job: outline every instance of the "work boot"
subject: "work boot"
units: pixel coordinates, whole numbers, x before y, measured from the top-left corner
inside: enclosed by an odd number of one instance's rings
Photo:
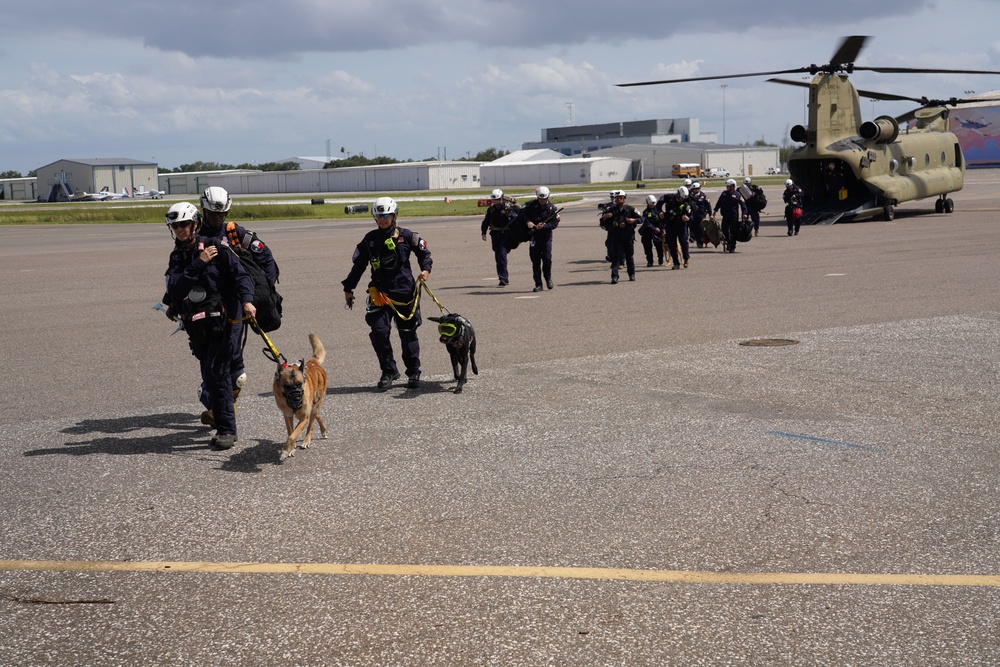
[[[543,288],[541,284],[536,284],[534,288],[533,287],[533,292],[539,292],[543,291]]]
[[[392,384],[396,380],[400,378],[400,374],[396,371],[384,371],[377,384],[377,388],[382,391],[387,390]]]
[[[555,289],[554,288],[554,284],[552,280],[550,279],[546,279],[546,284],[549,290]]]
[[[211,410],[206,410],[201,413],[200,419],[201,423],[212,428],[215,428],[215,423],[214,416]]]
[[[225,450],[230,449],[236,444],[237,440],[236,434],[224,434],[222,435],[218,435],[212,439],[211,443],[210,443],[213,448]]]
[[[671,268],[671,270],[678,270],[680,269],[680,265],[678,264],[673,264]]]
[[[689,260],[687,259],[686,258],[683,262],[683,266],[684,268],[688,268],[689,266]]]
[[[408,375],[407,388],[412,389],[416,389],[420,387],[420,371]]]

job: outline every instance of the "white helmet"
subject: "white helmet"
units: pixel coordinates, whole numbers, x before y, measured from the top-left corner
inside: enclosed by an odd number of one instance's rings
[[[231,204],[231,199],[229,194],[224,188],[217,186],[211,186],[204,191],[200,199],[200,203],[203,211],[208,212],[226,213],[230,210]]]
[[[535,191],[536,198],[541,199],[547,199],[550,195],[550,191],[548,187],[544,186],[539,186]]]
[[[503,198],[503,191],[500,189],[494,189],[491,194],[491,199],[495,200],[499,200]]]
[[[696,181],[692,183],[691,188],[692,189],[699,189],[701,188],[700,184],[701,183]]]
[[[725,183],[726,187],[732,186],[736,187],[736,182],[735,180],[730,178],[731,179],[727,179]]]
[[[165,216],[165,223],[171,230],[171,234],[173,237],[173,228],[171,228],[171,224],[176,222],[189,221],[193,223],[193,232],[197,232],[200,226],[201,220],[201,215],[197,208],[192,204],[188,202],[179,202],[171,206]]]
[[[374,202],[372,206],[372,213],[374,218],[391,214],[395,215],[398,214],[398,207],[396,201],[389,197],[379,197]]]
[[[793,179],[786,179],[785,184],[786,187],[790,187],[794,184],[792,180]]]
[[[677,196],[684,199],[689,197],[689,191],[688,187],[682,185],[682,186],[678,187],[677,192]]]
[[[613,190],[610,194],[612,200],[613,200],[619,197],[625,198],[627,195],[625,191],[621,190]]]
[[[685,178],[683,182],[683,185],[689,188],[691,187],[693,182],[691,178]]]
[[[748,177],[745,177],[743,182],[748,185],[751,184],[752,181],[751,177],[747,176]]]
[[[645,199],[647,205],[655,205],[657,201],[657,199],[655,195],[649,194]]]

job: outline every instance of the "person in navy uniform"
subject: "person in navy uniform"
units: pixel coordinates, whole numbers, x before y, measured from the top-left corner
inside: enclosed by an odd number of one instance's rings
[[[748,197],[744,197],[748,214],[753,227],[754,236],[758,236],[760,220],[760,211],[749,201],[758,195],[763,193],[762,187],[752,184],[752,178],[748,176],[744,178],[743,184],[749,189],[751,193]]]
[[[510,199],[505,198],[502,189],[494,189],[491,194],[491,204],[488,208],[481,225],[482,241],[486,241],[488,231],[494,253],[498,280],[498,287],[504,287],[509,284],[508,263],[508,248],[504,242],[504,238],[511,223],[517,214],[517,209]]]
[[[783,193],[783,200],[785,204],[785,215],[787,226],[787,236],[793,236],[793,230],[796,236],[799,232],[801,223],[804,194],[803,190],[790,179],[785,180],[785,190]]]
[[[664,261],[662,238],[662,223],[656,210],[657,196],[650,194],[645,197],[646,207],[640,214],[642,222],[638,230],[648,267],[653,267],[653,250],[655,246],[658,265],[663,265]]]
[[[253,304],[254,282],[224,238],[215,238],[198,235],[201,217],[196,207],[188,202],[181,202],[170,207],[166,215],[166,223],[175,242],[166,273],[166,292],[164,300],[169,310],[179,315],[189,336],[190,350],[199,361],[204,391],[202,401],[212,414],[217,432],[211,443],[215,447],[226,450],[236,445],[237,435],[233,390],[232,362],[234,357],[232,329],[245,317],[253,317],[257,313]]]
[[[690,238],[696,242],[698,248],[704,248],[708,241],[702,223],[712,212],[712,207],[707,197],[701,190],[700,182],[693,182],[690,190],[691,212],[691,219],[689,223],[689,230]]]
[[[379,228],[366,234],[353,253],[351,269],[346,279],[342,281],[347,308],[353,307],[355,290],[366,268],[370,267],[371,274],[365,319],[371,329],[370,339],[382,372],[376,388],[385,391],[400,377],[390,341],[391,323],[395,321],[401,344],[401,352],[408,380],[407,387],[413,389],[420,387],[420,363],[417,330],[422,323],[419,307],[419,287],[411,271],[410,256],[415,254],[420,268],[419,281],[429,280],[433,260],[426,243],[414,232],[397,226],[398,205],[391,197],[378,197],[372,206],[373,216]]]
[[[688,226],[691,216],[690,192],[687,186],[681,185],[674,194],[667,193],[658,200],[657,208],[664,227],[663,242],[672,262],[671,269],[676,270],[681,268],[681,259],[685,268],[689,266],[690,255],[688,238],[689,234]],[[680,254],[677,250],[680,245]]]
[[[624,263],[630,281],[635,281],[634,244],[636,226],[641,220],[639,213],[631,206],[625,203],[627,195],[622,189],[611,192],[615,204],[605,209],[601,217],[602,224],[606,226],[609,234],[610,242],[611,284],[618,284],[620,266]]]
[[[200,198],[202,218],[201,234],[213,240],[226,238],[230,246],[249,248],[253,254],[255,262],[264,272],[273,287],[278,281],[278,268],[271,251],[254,233],[235,223],[228,225],[226,219],[231,208],[231,197],[223,187],[212,186],[204,190]],[[232,347],[233,355],[231,366],[233,378],[234,401],[237,399],[247,380],[243,355],[243,344],[244,322],[234,323],[231,333],[234,340]],[[206,410],[201,416],[202,423],[210,426],[214,425],[214,418],[211,410]]]
[[[736,188],[736,181],[728,178],[725,190],[721,193],[713,209],[713,214],[722,211],[722,218],[721,229],[725,239],[724,252],[734,253],[737,241],[736,236],[736,228],[740,223],[741,218],[747,216],[747,209],[746,204]]]
[[[550,190],[545,185],[535,189],[535,198],[520,209],[517,220],[526,225],[529,235],[529,254],[532,264],[533,277],[535,285],[533,291],[540,292],[543,288],[542,278],[549,290],[554,289],[554,284],[551,277],[552,257],[552,244],[553,230],[558,226],[560,219],[557,209],[549,200]]]

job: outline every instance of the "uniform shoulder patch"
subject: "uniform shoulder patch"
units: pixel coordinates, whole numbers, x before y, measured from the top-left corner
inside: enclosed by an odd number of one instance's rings
[[[261,253],[265,248],[265,244],[258,239],[254,239],[250,245],[251,250],[256,253]]]

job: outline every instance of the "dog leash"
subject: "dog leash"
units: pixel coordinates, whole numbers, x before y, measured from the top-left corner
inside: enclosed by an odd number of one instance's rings
[[[451,312],[440,302],[427,285],[423,279],[419,279],[418,292],[419,296],[419,290],[421,286],[438,306],[442,313],[451,314]]]
[[[282,353],[280,353],[266,334],[259,326],[255,317],[249,317],[250,328],[256,333],[260,335],[267,345],[262,350],[265,357],[274,362],[283,366],[287,366],[287,360]]]

